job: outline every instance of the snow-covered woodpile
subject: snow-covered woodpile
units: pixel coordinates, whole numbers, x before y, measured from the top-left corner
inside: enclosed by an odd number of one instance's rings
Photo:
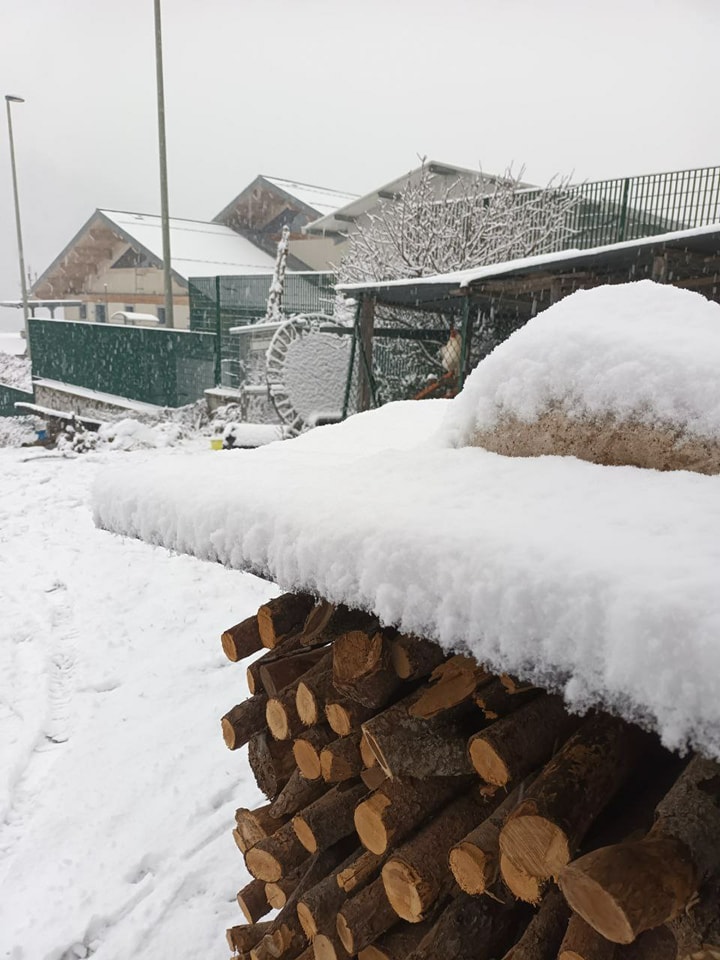
[[[253,880],[237,894],[246,921],[226,931],[233,956],[245,960],[358,958],[362,960],[491,960],[663,960],[720,957],[720,765],[699,755],[681,758],[662,748],[657,737],[606,713],[569,715],[560,698],[508,675],[495,676],[470,656],[451,655],[430,641],[385,629],[372,615],[293,593],[282,595],[221,636],[227,658],[236,662],[267,648],[246,670],[252,696],[222,717],[222,734],[231,751],[248,745],[250,766],[269,802],[255,810],[238,809],[233,834]]]

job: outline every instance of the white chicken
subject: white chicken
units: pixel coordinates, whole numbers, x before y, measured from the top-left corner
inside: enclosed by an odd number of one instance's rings
[[[446,372],[453,375],[457,375],[459,371],[461,356],[461,339],[459,334],[455,329],[451,329],[449,340],[439,351],[439,355],[442,365]]]

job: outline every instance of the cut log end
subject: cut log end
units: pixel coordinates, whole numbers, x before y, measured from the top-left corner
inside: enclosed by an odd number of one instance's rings
[[[320,721],[321,708],[312,689],[301,681],[298,685],[296,693],[296,706],[298,715],[305,726],[312,726]]]
[[[287,712],[283,704],[279,700],[273,699],[269,699],[266,708],[266,718],[268,727],[275,739],[282,741],[290,739],[291,734],[290,723]]]
[[[459,886],[464,892],[474,895],[483,894],[496,878],[498,868],[497,861],[488,857],[486,853],[473,844],[464,842],[451,849],[449,856],[449,863],[455,879]]]
[[[500,846],[503,853],[514,863],[522,863],[524,871],[542,879],[555,878],[571,859],[571,852],[567,836],[559,825],[539,815],[526,814],[511,817],[505,824],[500,836]]]
[[[541,902],[546,883],[538,877],[533,876],[517,867],[505,856],[501,852],[500,857],[500,872],[505,883],[514,895],[522,901],[535,905]]]
[[[300,901],[296,906],[297,914],[302,928],[307,938],[311,940],[318,934],[318,930],[316,922],[312,912],[304,902]]]
[[[338,914],[336,923],[338,935],[342,944],[345,948],[349,955],[353,956],[356,952],[354,941],[354,936],[351,928],[344,916],[340,913]]]
[[[503,787],[507,785],[511,778],[511,773],[506,763],[497,753],[491,744],[479,738],[470,740],[469,749],[469,757],[474,768],[485,781],[496,786]]]
[[[246,852],[246,864],[249,871],[255,878],[268,882],[275,882],[281,879],[283,872],[282,866],[278,859],[272,854],[267,851],[254,847]]]
[[[383,818],[383,813],[390,804],[390,800],[383,793],[375,793],[359,804],[354,813],[355,828],[362,843],[368,850],[378,855],[382,854],[387,850],[390,840]]]
[[[317,841],[312,830],[302,817],[299,815],[293,818],[293,828],[301,844],[311,853],[316,853],[318,849]]]
[[[339,960],[345,955],[341,948],[339,949],[333,941],[333,938],[325,934],[319,934],[314,937],[312,944],[315,960]]]
[[[300,738],[295,741],[293,745],[293,754],[298,767],[302,775],[306,780],[315,781],[321,778],[322,774],[322,770],[319,752],[311,741]]]
[[[388,900],[394,911],[400,918],[412,923],[420,922],[424,917],[424,913],[433,898],[431,892],[422,878],[412,866],[399,860],[390,860],[384,866],[382,872],[382,880]]]

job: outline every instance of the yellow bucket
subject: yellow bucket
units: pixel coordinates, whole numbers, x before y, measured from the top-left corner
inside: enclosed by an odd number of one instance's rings
[[[210,445],[212,450],[221,450],[223,446],[223,441],[221,437],[216,438],[211,438]]]

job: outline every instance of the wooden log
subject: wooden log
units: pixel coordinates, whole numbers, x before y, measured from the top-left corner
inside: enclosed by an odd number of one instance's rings
[[[502,684],[509,694],[525,693],[533,689],[537,689],[533,684],[527,681],[523,681],[516,677],[506,674],[501,674],[499,678]]]
[[[694,958],[703,951],[707,954],[701,960],[720,960],[720,874],[713,877],[700,888],[697,898],[670,923],[667,928],[675,940],[677,948],[677,957],[683,960]],[[642,934],[637,940],[641,940],[648,935]]]
[[[325,704],[329,697],[336,692],[333,683],[332,652],[324,652],[323,658],[298,682],[296,694],[296,710],[301,720],[305,726],[312,726],[325,719]]]
[[[318,934],[313,941],[314,960],[346,960],[350,957],[342,944],[336,931],[329,931],[323,934]]]
[[[253,810],[246,808],[238,808],[235,813],[236,827],[245,844],[247,850],[260,840],[272,835],[284,824],[282,820],[272,817],[269,811],[271,805],[267,804]]]
[[[552,755],[581,724],[580,718],[567,712],[560,696],[540,695],[509,715],[488,726],[471,737],[468,746],[470,761],[480,777],[490,784],[503,787],[514,781],[519,781],[548,760]]]
[[[372,943],[358,952],[358,960],[405,960],[418,946],[431,929],[433,921],[424,921],[418,924],[410,924],[404,921],[399,921],[386,933],[382,935]]]
[[[603,937],[580,917],[576,914],[572,914],[564,937],[559,950],[558,960],[613,960],[616,945]]]
[[[258,629],[257,616],[252,616],[222,632],[221,637],[223,651],[229,660],[236,662],[262,649],[262,643]]]
[[[298,917],[306,936],[311,939],[322,933],[335,933],[336,929],[335,919],[337,912],[347,899],[347,895],[344,889],[338,882],[338,876],[348,869],[354,869],[361,852],[357,847],[337,868],[305,892],[297,904]],[[368,882],[370,874],[366,873],[364,882]]]
[[[496,720],[510,714],[542,693],[540,689],[528,685],[513,692],[509,691],[499,678],[480,688],[474,696],[475,704],[482,712],[486,720]]]
[[[543,898],[538,911],[532,919],[518,941],[506,953],[502,960],[556,960],[558,951],[569,922],[570,910],[558,888],[553,886]]]
[[[400,918],[415,923],[426,918],[428,910],[439,897],[450,888],[452,877],[448,863],[448,852],[473,826],[487,818],[500,803],[501,796],[483,797],[474,789],[450,802],[435,818],[392,854],[383,867],[381,875],[389,902]]]
[[[703,881],[720,871],[720,765],[696,755],[657,808],[657,818],[648,836],[642,840],[602,848],[584,855],[563,870],[560,877],[561,888],[572,908],[608,939],[618,943],[630,943],[642,932],[672,920],[688,905]]]
[[[257,784],[268,799],[276,798],[290,778],[295,768],[295,763],[292,751],[291,745],[285,742],[277,742],[264,730],[250,739],[248,749],[248,760]]]
[[[313,780],[307,779],[300,770],[296,768],[277,797],[269,806],[268,812],[273,817],[280,820],[284,820],[310,804],[325,792],[326,787],[321,779]]]
[[[248,743],[250,739],[265,728],[265,712],[267,704],[267,697],[263,694],[258,694],[247,699],[234,707],[220,719],[223,738],[227,747],[231,750],[236,750]]]
[[[380,713],[363,724],[362,730],[379,763],[390,777],[396,778],[409,777],[420,779],[437,776],[456,776],[470,774],[472,770],[467,754],[468,724],[453,715],[443,714],[427,719],[411,716],[409,710],[418,696],[417,692]],[[417,744],[422,744],[422,749],[417,749]]]
[[[720,954],[702,950],[698,952],[694,951],[692,955],[682,953],[673,933],[668,927],[663,926],[644,932],[630,945],[616,945],[612,960],[679,960],[718,960]]]
[[[374,878],[383,862],[384,858],[369,851],[364,851],[351,863],[341,868],[336,875],[337,884],[347,896],[358,891]]]
[[[322,776],[322,768],[320,756],[322,749],[338,737],[327,725],[315,727],[305,731],[294,740],[293,747],[293,753],[298,767],[303,776],[310,781],[319,780]]]
[[[490,682],[494,677],[471,656],[455,655],[437,666],[432,673],[428,684],[409,708],[410,715],[427,719],[437,715],[471,698],[478,688]]]
[[[344,947],[352,957],[390,929],[397,920],[397,916],[389,902],[381,878],[377,878],[345,903],[337,915],[337,931]]]
[[[378,712],[372,708],[365,707],[349,698],[343,697],[336,692],[325,704],[325,714],[330,727],[340,736],[349,735],[363,723]]]
[[[351,609],[343,604],[334,605],[322,599],[309,613],[305,621],[302,632],[302,643],[311,644],[321,640],[325,642],[332,642],[345,633],[354,630],[375,631],[380,624],[374,615],[362,611]]]
[[[370,791],[374,791],[389,779],[386,773],[378,764],[372,767],[362,769],[360,773],[360,777]],[[361,736],[360,745],[364,741]]]
[[[371,769],[378,766],[378,759],[371,745],[370,741],[363,730],[360,741],[360,752],[363,763],[366,769]],[[387,772],[383,770],[386,774],[387,777]]]
[[[288,898],[286,904],[274,921],[269,933],[266,937],[269,952],[274,957],[285,957],[299,953],[305,948],[307,940],[299,921],[297,910],[298,903],[305,893],[317,884],[329,873],[333,872],[349,853],[348,843],[341,842],[311,858],[296,888]]]
[[[431,674],[433,670],[447,659],[447,653],[435,642],[407,634],[398,634],[392,641],[390,645],[390,657],[392,666],[399,678],[406,681],[415,681]]]
[[[391,701],[402,687],[402,683],[390,666],[390,638],[395,631],[379,630],[370,631],[354,630],[343,634],[333,645],[333,683],[338,691],[368,708],[380,709]]]
[[[597,714],[585,720],[580,728],[545,767],[527,791],[525,798],[507,818],[500,835],[500,850],[514,865],[530,875],[543,879],[557,876],[571,859],[593,821],[627,780],[642,752],[650,748],[651,738],[634,727],[606,714]]]
[[[484,894],[498,879],[500,867],[499,861],[500,857],[499,840],[501,829],[506,818],[514,810],[521,798],[523,791],[529,784],[524,782],[504,798],[494,811],[449,851],[449,866],[461,890],[472,895]]]
[[[291,874],[286,877],[282,877],[276,881],[265,883],[266,896],[268,901],[273,909],[282,910],[285,906],[288,899],[293,893],[300,882],[305,871],[301,867],[299,870]]]
[[[345,737],[339,738],[328,744],[320,751],[319,758],[323,780],[329,783],[338,783],[358,777],[362,773],[363,763],[359,747],[362,731],[359,729]]]
[[[294,872],[308,857],[308,850],[299,842],[291,821],[289,821],[274,834],[257,842],[246,854],[246,867],[253,877],[268,882],[274,882]]]
[[[304,650],[284,656],[269,654],[257,661],[260,665],[258,669],[259,677],[264,690],[270,696],[277,696],[286,688],[300,679],[319,663],[329,653],[323,647],[311,650]]]
[[[364,846],[375,854],[382,854],[402,840],[469,785],[469,779],[455,777],[422,779],[409,779],[399,780],[389,779],[371,795],[357,805],[354,814],[355,828]]]
[[[305,728],[297,713],[296,700],[296,688],[293,683],[277,696],[268,698],[265,714],[267,726],[274,738],[280,741],[290,740],[298,736]]]
[[[272,649],[276,647],[283,637],[289,634],[300,632],[307,617],[315,602],[313,596],[302,594],[286,593],[261,606],[257,613],[258,629],[263,646]]]
[[[292,822],[296,835],[305,849],[311,853],[328,848],[332,844],[354,832],[353,812],[356,805],[368,793],[363,782],[340,783],[294,817]]]
[[[249,924],[255,923],[268,913],[272,908],[266,895],[265,882],[254,879],[237,893],[237,900],[238,904]]]
[[[489,960],[505,953],[515,937],[517,929],[525,922],[528,911],[527,907],[508,897],[505,901],[486,897],[475,898],[460,892],[442,913],[430,931],[411,955],[412,960]]]
[[[271,922],[264,922],[233,926],[226,931],[226,938],[230,949],[240,953],[244,953],[249,951],[261,940],[271,927]]]
[[[517,899],[537,906],[541,901],[548,885],[548,880],[533,875],[518,867],[501,852],[499,863],[500,874],[506,886]]]

